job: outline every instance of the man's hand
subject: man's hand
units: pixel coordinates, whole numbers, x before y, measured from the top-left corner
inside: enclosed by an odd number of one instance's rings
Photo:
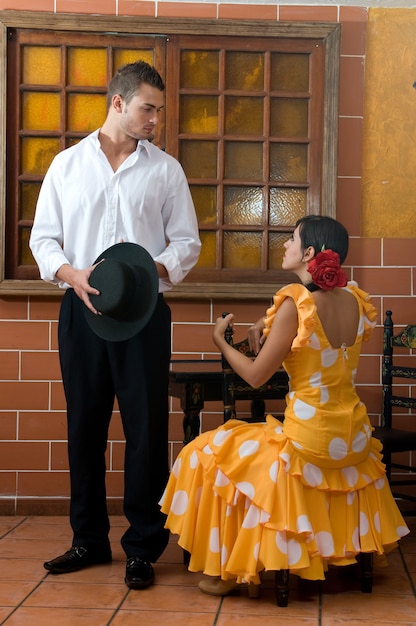
[[[74,290],[77,295],[87,307],[89,309],[95,314],[101,314],[93,307],[88,294],[100,295],[100,292],[89,284],[89,279],[92,272],[97,264],[91,266],[87,268],[79,270],[74,268],[68,264],[63,264],[56,273],[56,276],[62,281],[70,285]]]
[[[259,320],[248,329],[247,336],[250,350],[256,355],[259,353],[261,346],[264,341],[264,337],[263,337],[262,333],[264,326],[264,318],[260,318]]]

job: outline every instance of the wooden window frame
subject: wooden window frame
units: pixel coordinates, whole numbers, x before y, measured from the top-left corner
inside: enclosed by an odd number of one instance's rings
[[[155,35],[199,35],[226,36],[231,32],[240,37],[269,37],[322,39],[325,51],[325,87],[324,118],[322,144],[322,169],[321,202],[326,214],[335,216],[336,199],[339,65],[340,32],[341,26],[337,23],[318,23],[222,20],[209,20],[95,16],[85,15],[60,15],[47,13],[2,11],[0,15],[0,82],[2,109],[0,120],[0,144],[2,148],[0,163],[0,295],[62,295],[59,289],[40,280],[13,280],[5,278],[6,179],[6,165],[7,151],[6,147],[7,55],[7,45],[8,29],[14,28],[98,33],[115,32],[120,34]],[[222,283],[195,283],[186,281],[169,292],[174,298],[233,298],[256,299],[270,295],[271,284],[245,283],[232,284]],[[273,288],[280,287],[273,284]]]

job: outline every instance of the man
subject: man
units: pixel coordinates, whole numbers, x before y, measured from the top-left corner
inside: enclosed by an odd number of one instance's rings
[[[160,557],[168,542],[168,535],[158,503],[168,476],[168,374],[170,357],[171,325],[170,311],[162,293],[182,280],[197,261],[200,249],[196,216],[184,172],[177,161],[151,143],[159,115],[164,105],[164,84],[156,69],[140,61],[123,66],[110,81],[107,97],[108,114],[102,127],[55,157],[45,177],[39,196],[30,242],[31,248],[43,279],[66,289],[61,306],[58,335],[61,367],[67,405],[68,441],[71,488],[70,520],[73,532],[72,547],[64,554],[43,564],[53,574],[75,571],[94,564],[112,561],[105,487],[105,454],[109,425],[115,397],[118,401],[126,442],[124,477],[124,509],[129,525],[121,540],[127,558],[125,582],[131,588],[140,589],[151,585],[155,579],[152,564]],[[144,328],[128,339],[111,341],[96,335],[86,317],[101,314],[97,308],[100,292],[89,283],[98,256],[105,258],[104,251],[123,242],[137,244],[150,254],[156,266],[159,289],[154,310]]]

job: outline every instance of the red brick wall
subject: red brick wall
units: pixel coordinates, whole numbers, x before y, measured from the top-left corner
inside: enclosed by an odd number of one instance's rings
[[[381,404],[380,369],[382,342],[381,324],[386,308],[392,308],[396,325],[411,319],[416,320],[416,302],[414,292],[415,271],[408,260],[414,257],[413,240],[367,239],[360,237],[361,175],[365,51],[367,12],[365,8],[330,6],[286,6],[158,2],[157,16],[242,19],[255,17],[260,19],[302,21],[340,21],[342,25],[337,216],[347,227],[352,237],[347,266],[352,276],[362,288],[372,293],[379,312],[378,326],[364,352],[358,376],[359,390],[375,423],[378,419]],[[0,297],[0,513],[66,513],[69,485],[66,446],[65,406],[59,368],[56,337],[59,299],[12,297]],[[211,339],[213,321],[224,309],[233,311],[242,327],[237,332],[243,336],[244,324],[249,324],[263,314],[268,302],[169,300],[173,315],[173,353],[178,357],[200,358],[217,353]],[[109,499],[114,498],[114,510],[118,510],[123,490],[123,437],[119,416],[116,411],[111,426],[107,456]],[[56,0],[56,12],[67,12],[116,14],[116,0]],[[173,460],[182,444],[182,416],[178,399],[171,399],[170,455]],[[54,0],[0,0],[0,9],[54,11]],[[118,0],[118,14],[155,16],[156,6],[153,2]],[[207,403],[202,415],[203,429],[220,424],[222,415],[220,403]],[[275,402],[268,410],[281,410],[281,404]]]

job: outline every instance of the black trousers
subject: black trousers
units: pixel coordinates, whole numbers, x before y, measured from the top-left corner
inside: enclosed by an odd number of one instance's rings
[[[161,294],[158,299],[154,314],[144,329],[130,340],[119,342],[109,342],[101,339],[89,328],[84,315],[83,304],[72,289],[68,289],[62,301],[58,330],[60,359],[67,406],[68,442],[71,488],[70,520],[73,531],[73,545],[82,545],[94,550],[108,549],[109,520],[106,503],[106,467],[105,458],[109,428],[115,397],[118,401],[126,443],[124,469],[124,511],[130,526],[120,540],[127,556],[137,556],[155,562],[163,552],[168,542],[169,533],[164,527],[165,517],[160,511],[158,503],[168,479],[168,376],[171,351],[171,311]]]

